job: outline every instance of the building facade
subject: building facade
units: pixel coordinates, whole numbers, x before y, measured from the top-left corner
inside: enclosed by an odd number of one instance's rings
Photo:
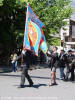
[[[67,26],[63,26],[60,31],[61,42],[61,46],[67,49],[68,51],[70,49],[75,50],[75,18],[74,20],[75,17],[74,16],[69,19],[67,19],[65,20],[69,23],[68,24]]]

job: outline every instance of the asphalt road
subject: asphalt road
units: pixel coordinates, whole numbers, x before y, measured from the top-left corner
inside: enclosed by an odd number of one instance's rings
[[[48,68],[43,68],[41,69],[37,69],[29,71],[29,75],[30,74],[32,79],[34,82],[34,83],[33,87],[28,87],[28,81],[26,80],[25,84],[25,88],[18,88],[18,87],[20,83],[21,75],[21,71],[14,73],[16,72],[0,73],[0,100],[75,100],[75,82],[65,82],[59,79],[59,70],[58,68],[56,73],[57,77],[57,81],[58,85],[53,86],[49,86],[50,78],[50,69]]]

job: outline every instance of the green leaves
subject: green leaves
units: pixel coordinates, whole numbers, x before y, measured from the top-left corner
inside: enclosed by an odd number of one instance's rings
[[[45,27],[44,26],[44,30],[47,42],[49,42],[49,39],[48,38],[52,35],[50,34],[59,33],[59,29],[64,25],[66,24],[62,21],[65,19],[70,18],[71,15],[73,10],[72,11],[71,2],[70,0],[51,0],[51,3],[50,1],[51,4],[47,4],[49,3],[48,0],[36,0],[38,1],[34,0],[33,1],[31,4],[31,6],[35,12],[39,17],[42,22],[43,22]]]
[[[3,46],[7,45],[6,46],[7,49],[9,45],[9,48],[14,48],[10,51],[14,51],[12,50],[17,48],[17,45],[19,45],[19,47],[23,45],[23,40],[24,36],[23,38],[24,34],[25,25],[25,20],[26,6],[25,8],[26,5],[27,4],[22,2],[22,5],[20,2],[16,2],[19,0],[3,0],[3,5],[0,6],[0,42]],[[19,34],[23,34],[22,36]]]
[[[4,5],[3,4],[3,0],[0,0],[0,6]]]
[[[2,41],[6,41],[6,40],[10,42],[3,42],[5,43],[9,43],[11,47],[11,43],[13,44],[13,48],[15,44],[17,48],[17,44],[21,46],[23,42],[24,31],[25,27],[26,14],[27,8],[26,10],[27,4],[27,3],[31,3],[30,4],[33,10],[39,18],[44,24],[44,30],[43,28],[46,38],[47,42],[51,43],[50,42],[51,34],[58,33],[59,33],[59,29],[64,25],[67,23],[63,22],[64,19],[69,18],[72,13],[72,7],[70,5],[70,0],[51,0],[51,2],[50,4],[48,0],[0,0],[0,23],[1,27],[0,32],[1,30],[0,34],[3,34],[1,39]],[[4,37],[5,39],[2,38]]]
[[[47,43],[51,44],[52,45],[60,45],[60,39],[54,38],[56,37],[52,38],[51,35],[52,34],[58,33],[59,35],[59,29],[67,23],[62,20],[69,18],[72,13],[72,8],[70,4],[70,0],[51,0],[51,3],[47,2],[50,0],[0,0],[0,50],[1,50],[0,52],[4,52],[2,53],[2,57],[3,55],[7,57],[7,56],[11,54],[12,51],[13,53],[13,50],[18,48],[22,47],[23,43],[24,35],[25,26],[26,14],[27,8],[26,10],[27,4],[28,2],[31,6],[33,10],[39,18],[44,24],[44,28],[43,29],[46,37]]]

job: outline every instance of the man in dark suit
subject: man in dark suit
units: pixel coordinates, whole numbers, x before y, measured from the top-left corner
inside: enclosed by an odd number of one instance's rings
[[[70,72],[71,74],[70,80],[73,81],[74,81],[74,64],[72,63],[74,56],[72,53],[72,50],[69,50],[68,53],[67,60],[68,58],[67,67],[66,80],[67,82],[69,75]]]
[[[60,78],[61,80],[65,79],[64,69],[66,64],[67,58],[67,57],[63,49],[62,49],[59,56],[59,61],[60,73]]]
[[[22,71],[21,78],[20,88],[24,88],[25,79],[26,77],[29,83],[30,88],[32,85],[33,87],[33,82],[31,78],[28,73],[28,70],[30,66],[31,62],[32,52],[27,50],[23,50],[22,52],[23,60],[23,67]]]

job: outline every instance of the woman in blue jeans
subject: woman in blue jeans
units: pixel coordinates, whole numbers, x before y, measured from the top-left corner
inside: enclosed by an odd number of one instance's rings
[[[15,52],[12,56],[12,69],[15,73],[17,70],[17,58],[18,58],[16,53]]]
[[[13,67],[13,71],[16,72],[17,70],[17,60],[12,63]]]

